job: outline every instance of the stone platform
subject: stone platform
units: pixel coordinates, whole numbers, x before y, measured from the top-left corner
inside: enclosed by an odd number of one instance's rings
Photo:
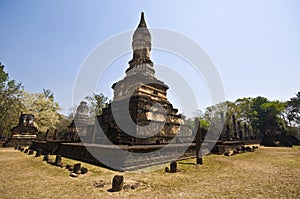
[[[70,143],[65,143],[57,141],[34,141],[30,148],[35,150],[42,149],[44,154],[49,153],[55,154],[59,154],[65,157],[78,160],[85,162],[110,168],[116,170],[123,171],[134,170],[147,167],[170,162],[174,160],[182,159],[191,158],[195,157],[195,144],[179,144],[157,145],[136,145],[132,146],[122,145],[108,145],[94,144]]]
[[[261,140],[259,139],[246,139],[244,140],[240,140],[226,141],[218,140],[216,143],[216,144],[211,151],[211,153],[216,154],[223,154],[228,151],[233,150],[242,146],[247,145],[259,144]],[[214,142],[209,140],[205,142],[209,145],[210,142]]]
[[[78,142],[54,141],[34,141],[30,148],[35,150],[42,149],[44,154],[50,153],[51,154],[59,154],[65,157],[109,168],[114,170],[125,171],[134,170],[171,162],[171,161],[191,158],[195,158],[195,150],[196,148],[195,143],[162,144],[146,145],[132,145],[134,146],[123,145],[90,144]],[[218,140],[217,142],[213,140],[206,140],[202,145],[202,150],[208,150],[209,146],[216,144],[210,153],[217,154],[224,154],[226,151],[233,150],[244,145],[244,141],[224,141]]]
[[[3,147],[7,147],[22,146],[29,146],[33,143],[32,142],[36,140],[36,138],[29,138],[25,137],[22,137],[18,138],[12,138],[8,140],[3,143]]]
[[[216,154],[223,154],[227,151],[234,150],[236,148],[238,148],[244,145],[244,142],[242,141],[217,141],[216,145],[214,147],[211,152],[211,153]]]

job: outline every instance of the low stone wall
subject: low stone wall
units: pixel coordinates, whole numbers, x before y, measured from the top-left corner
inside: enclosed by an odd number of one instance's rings
[[[242,146],[244,146],[244,142],[242,141],[225,141],[223,142],[218,142],[214,147],[211,152],[211,153],[218,154],[223,154],[227,151],[233,150]]]
[[[33,143],[32,142],[36,140],[35,138],[12,138],[3,143],[3,147],[8,147],[23,146],[29,146]]]
[[[94,144],[70,143],[65,143],[61,141],[35,141],[30,148],[35,150],[42,149],[44,154],[50,153],[53,154],[59,154],[65,157],[82,161],[94,164],[111,168],[119,171],[134,170],[151,166],[170,162],[174,160],[190,158],[195,157],[195,144],[180,144],[158,145],[136,145],[132,146],[122,145],[108,145]]]
[[[50,140],[46,141],[33,141],[31,147],[30,145],[30,149],[39,150],[37,149],[42,149],[44,154],[48,154],[46,153],[53,154],[58,154],[61,148],[61,144],[66,142],[67,141],[55,140],[48,141]],[[70,142],[69,140],[68,142]]]
[[[93,144],[71,143],[67,143],[63,141],[35,141],[30,148],[35,150],[42,149],[44,154],[48,153],[55,154],[59,154],[65,157],[106,167],[121,171],[134,170],[147,167],[170,162],[176,160],[191,158],[195,158],[195,143],[172,144],[162,145],[136,145],[132,146],[124,145],[113,145]],[[233,150],[244,145],[243,141],[218,141],[211,152],[217,154],[224,154],[226,151]],[[204,143],[202,148],[207,148],[208,143]],[[216,142],[210,141],[213,145]]]
[[[130,170],[134,170],[147,167],[170,162],[178,159],[195,158],[195,143],[170,144],[164,145],[135,145],[131,146],[125,145],[111,145],[95,144],[67,143],[64,141],[35,141],[30,148],[35,150],[42,149],[44,154],[48,153],[55,154],[59,154],[65,157],[103,166],[122,171]],[[218,154],[223,154],[227,151],[240,147],[244,144],[242,141],[218,141],[211,152],[211,153]],[[204,150],[210,143],[209,141],[202,146]],[[211,145],[215,143],[215,141],[211,141]]]
[[[179,145],[175,144],[166,145],[163,150],[159,150],[164,146],[160,145],[137,145],[133,146],[115,145],[99,145],[87,144],[85,145],[79,144],[61,143],[61,150],[58,152],[63,156],[99,165],[106,165],[107,167],[122,171],[133,170],[170,162],[174,160],[189,158],[195,157],[195,144],[190,145],[190,146],[182,144]],[[188,148],[185,153],[181,152]]]

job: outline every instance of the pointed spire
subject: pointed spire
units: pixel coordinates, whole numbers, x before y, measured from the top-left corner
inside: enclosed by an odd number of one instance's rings
[[[141,17],[140,22],[138,26],[138,28],[143,28],[147,27],[144,17],[144,12],[141,12]]]
[[[153,67],[153,64],[150,58],[151,44],[151,36],[150,32],[147,27],[144,16],[144,14],[142,11],[139,24],[133,35],[132,47],[133,49],[133,57],[131,61],[129,61],[129,63],[130,67],[126,70],[126,72],[137,66],[141,65],[146,64],[150,67]]]

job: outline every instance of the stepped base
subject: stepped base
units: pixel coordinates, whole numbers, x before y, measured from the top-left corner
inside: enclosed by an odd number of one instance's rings
[[[43,153],[47,153],[55,151],[55,154],[59,154],[65,157],[106,167],[116,170],[123,171],[134,170],[170,162],[175,160],[182,159],[191,158],[195,157],[195,144],[179,144],[157,145],[136,145],[132,146],[122,145],[108,145],[94,144],[70,143],[66,143],[50,141],[45,142],[43,141],[36,141],[32,144],[31,148],[36,150],[38,149],[42,149]]]

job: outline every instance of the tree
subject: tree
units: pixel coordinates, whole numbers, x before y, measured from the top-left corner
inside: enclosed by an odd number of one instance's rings
[[[205,112],[203,116],[204,121],[200,120],[200,125],[205,126],[209,126],[208,131],[209,129],[208,136],[211,138],[215,139],[221,132],[224,126],[224,125],[226,118],[224,118],[224,113],[225,115],[228,111],[228,101],[222,103],[220,103],[206,108]]]
[[[273,101],[271,101],[264,97],[259,96],[255,98],[254,97],[251,107],[251,111],[249,115],[250,121],[253,128],[263,134],[268,133],[266,132],[274,133],[278,130],[282,132],[285,132],[286,128],[284,119],[283,114],[286,104],[285,102],[281,102],[277,100]]]
[[[67,132],[68,128],[69,124],[70,125],[73,118],[74,117],[69,117],[62,114],[59,114],[59,118],[57,123],[56,123],[55,127],[57,130],[59,134],[57,135],[59,136],[63,136],[63,134]]]
[[[53,93],[49,90],[44,90],[44,92],[42,93],[35,93],[37,94],[28,93],[24,91],[23,94],[23,106],[24,104],[23,112],[30,113],[28,114],[33,114],[35,118],[35,124],[39,130],[39,131],[44,132],[48,131],[47,130],[47,129],[52,130],[54,130],[59,120],[60,116],[61,115],[57,112],[61,109],[58,103],[54,101],[54,97]]]
[[[87,99],[89,102],[89,106],[90,118],[93,119],[94,119],[96,115],[101,115],[102,113],[102,109],[106,107],[107,107],[110,102],[108,99],[108,97],[104,96],[105,95],[101,93],[99,94],[95,94],[95,93],[91,96],[86,96],[85,99]]]
[[[251,125],[255,133],[259,132],[264,133],[266,130],[264,126],[265,121],[264,120],[265,116],[266,118],[266,114],[264,110],[262,110],[262,105],[265,103],[269,102],[267,98],[259,96],[255,98],[254,98],[250,109],[249,116]]]
[[[236,120],[238,124],[244,123],[245,124],[250,125],[255,132],[260,132],[263,134],[267,132],[274,132],[278,130],[282,132],[286,132],[286,124],[284,115],[284,111],[286,106],[286,102],[281,102],[277,100],[271,101],[264,97],[259,96],[255,98],[240,98],[233,102],[227,101],[223,103],[207,107],[205,112],[204,117],[208,122],[209,120],[210,127],[213,126],[220,128],[218,123],[223,120],[224,124],[229,125],[230,129],[234,129],[233,128],[232,116],[234,115]]]
[[[209,127],[209,122],[204,118],[204,114],[201,109],[196,109],[193,113],[193,118],[191,118],[185,119],[185,124],[190,126],[191,129],[195,129],[195,119],[198,118],[200,123],[200,127],[202,131],[207,131]]]
[[[23,88],[21,84],[9,79],[9,75],[4,70],[5,66],[0,63],[0,137],[5,136],[3,137],[7,137],[10,135],[10,131],[13,126],[17,124],[18,119],[20,115],[20,109],[22,108],[22,104],[20,100]]]
[[[237,109],[235,110],[239,113],[237,115],[239,120],[244,123],[249,124],[250,124],[251,120],[251,118],[252,112],[251,107],[253,103],[253,98],[247,97],[249,98],[245,97],[244,98],[240,98],[238,99],[234,102],[236,106]]]
[[[286,131],[286,127],[285,123],[283,119],[282,113],[283,113],[285,109],[286,103],[275,100],[276,101],[271,101],[263,104],[261,107],[264,112],[265,112],[265,116],[264,121],[265,121],[264,126],[265,131],[271,131],[269,132],[274,133],[278,130],[282,131],[280,132],[284,132]]]
[[[297,132],[297,126],[299,129],[300,123],[300,92],[298,92],[297,94],[296,92],[296,97],[294,97],[290,98],[290,100],[286,102],[286,106],[284,111],[285,117],[287,121],[288,125],[288,129],[289,133],[294,134],[298,133]]]
[[[290,108],[290,114],[289,116],[290,124],[293,122],[298,125],[300,125],[300,93],[299,91],[296,95],[296,97],[291,98],[287,103],[287,107]]]

